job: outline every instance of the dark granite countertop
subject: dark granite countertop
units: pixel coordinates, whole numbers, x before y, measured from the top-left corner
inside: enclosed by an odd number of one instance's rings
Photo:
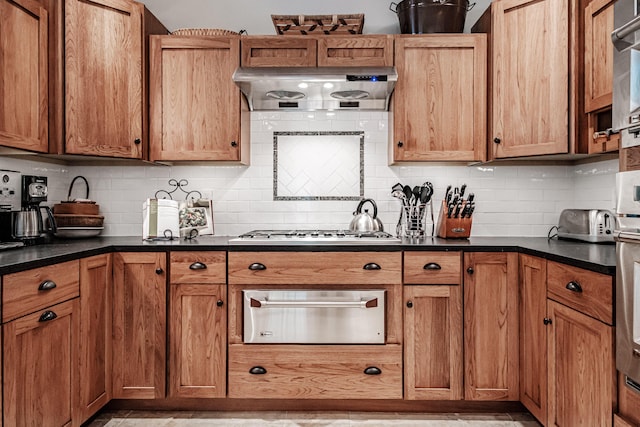
[[[431,238],[415,243],[408,241],[378,244],[339,244],[250,245],[228,244],[229,236],[204,236],[190,241],[183,240],[146,242],[139,237],[105,237],[77,240],[62,240],[51,244],[0,251],[0,274],[5,274],[94,255],[117,251],[149,251],[204,250],[256,251],[393,251],[407,250],[428,251],[463,251],[472,252],[487,251],[524,253],[614,276],[616,267],[615,245],[553,240],[549,241],[545,238],[519,237],[473,237],[468,240],[448,240],[437,238]]]

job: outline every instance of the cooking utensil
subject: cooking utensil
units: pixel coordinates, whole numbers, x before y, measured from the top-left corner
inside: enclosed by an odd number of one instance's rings
[[[383,224],[377,216],[377,206],[373,199],[364,199],[359,203],[355,212],[353,213],[354,217],[351,222],[349,227],[351,231],[384,231]],[[370,215],[366,209],[363,213],[363,205],[368,202],[373,206],[373,215]]]
[[[406,184],[403,188],[403,191],[407,199],[407,202],[410,203],[412,196],[412,189],[407,185]]]
[[[468,185],[464,184],[460,187],[460,197],[463,198],[464,196],[465,191],[467,186]]]

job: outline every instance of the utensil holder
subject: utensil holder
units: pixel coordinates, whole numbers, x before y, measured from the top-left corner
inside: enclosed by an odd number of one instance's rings
[[[470,217],[465,218],[455,217],[447,217],[447,206],[445,201],[443,200],[440,212],[438,217],[437,230],[437,236],[441,238],[450,239],[466,239],[470,237],[470,235],[472,224],[472,218]],[[464,211],[466,203],[464,201],[461,211]]]
[[[408,206],[402,206],[402,233],[403,237],[416,238],[426,237],[427,233],[427,228],[429,225],[431,229],[429,235],[433,235],[433,213],[432,204],[430,201],[428,204],[424,204]],[[431,211],[431,221],[427,221],[427,214]]]

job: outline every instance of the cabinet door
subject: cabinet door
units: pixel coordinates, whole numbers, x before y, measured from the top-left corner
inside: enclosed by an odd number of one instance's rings
[[[405,285],[404,289],[405,301],[404,317],[405,333],[404,370],[405,398],[413,400],[459,400],[463,398],[462,311],[462,289],[460,285],[442,286],[415,286]]]
[[[170,368],[170,388],[169,395],[173,397],[206,398],[224,397],[226,393],[226,326],[226,285],[190,284],[171,284],[170,289]]]
[[[139,5],[129,0],[65,0],[65,72],[66,132],[65,153],[78,154],[142,159],[143,98],[142,81],[142,13]]]
[[[397,36],[395,43],[395,62],[398,74],[398,79],[393,97],[393,135],[390,139],[393,144],[393,158],[394,162],[409,161],[469,161],[485,159],[486,124],[486,38],[484,34],[458,35]]]
[[[519,400],[519,352],[518,284],[518,253],[465,253],[464,298],[465,400]]]
[[[40,152],[48,152],[48,14],[44,7],[32,0],[0,0],[0,74],[0,145]]]
[[[393,66],[393,36],[389,35],[378,35],[356,36],[351,35],[343,37],[338,36],[324,37],[319,38],[317,42],[318,67],[338,67],[351,66],[358,67],[367,66],[374,66],[389,67]]]
[[[549,338],[549,380],[549,418],[546,426],[600,426],[611,425],[613,414],[613,407],[616,399],[615,380],[615,361],[613,356],[614,340],[612,327],[549,299],[548,306],[548,313],[552,323]]]
[[[317,64],[317,38],[306,36],[289,36],[285,37],[279,36],[250,36],[242,38],[242,67],[315,67]]]
[[[80,259],[80,329],[79,352],[80,398],[78,419],[83,423],[111,400],[111,361],[112,283],[111,255],[106,254]]]
[[[610,35],[613,30],[614,0],[593,0],[585,7],[585,46],[584,55],[585,77],[585,112],[591,112],[612,105],[613,77],[613,46]]]
[[[519,304],[520,314],[520,400],[527,409],[539,420],[545,421],[547,417],[547,329],[545,325],[546,312],[547,274],[547,264],[545,259],[520,254],[520,300]]]
[[[568,152],[569,142],[569,90],[568,86],[569,30],[568,0],[506,0],[492,3],[492,126],[490,136],[493,158],[499,158],[564,153]]]
[[[78,298],[55,305],[49,308],[17,319],[3,325],[4,380],[3,385],[4,407],[4,426],[29,426],[56,427],[78,425],[72,414],[72,409],[76,403],[74,397],[77,393],[77,359]]]
[[[113,398],[140,399],[162,398],[165,394],[166,330],[166,253],[116,253],[113,257],[113,375]]]
[[[150,146],[151,160],[220,160],[241,161],[241,144],[247,145],[248,141],[241,141],[241,92],[231,79],[239,63],[239,37],[197,37],[155,36],[151,38],[150,56],[150,87],[151,125]]]

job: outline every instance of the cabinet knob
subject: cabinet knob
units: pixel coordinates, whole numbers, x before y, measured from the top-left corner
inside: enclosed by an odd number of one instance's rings
[[[406,305],[408,309],[409,308],[412,308],[413,306],[413,302],[411,301],[407,301]]]
[[[468,267],[467,270],[466,270],[469,275],[473,275],[474,274],[474,270],[473,267]]]
[[[495,144],[499,144],[501,143],[501,139],[497,137],[496,136],[493,140],[493,141]]]
[[[363,266],[364,271],[365,270],[381,270],[381,266],[376,263],[368,263]]]
[[[207,265],[203,263],[199,262],[193,262],[189,267],[189,269],[194,270],[202,270],[207,269]]]
[[[222,307],[224,303],[222,300],[217,300],[216,304],[218,307]]]
[[[543,321],[544,324],[547,325],[552,324],[552,320],[549,318],[544,318]]]
[[[155,273],[159,275],[163,274],[164,270],[160,267],[158,267],[157,269],[156,267]]]
[[[55,312],[48,310],[47,310],[40,316],[39,321],[40,322],[44,322],[51,321],[57,318],[57,314]]]
[[[423,266],[423,269],[426,270],[441,270],[442,268],[438,263],[430,262]]]
[[[236,141],[231,141],[231,146],[233,147],[237,147],[238,145]]]
[[[403,148],[404,143],[403,141],[398,141],[397,146],[401,148],[402,146]]]
[[[141,144],[141,140],[140,138],[136,138],[134,141],[135,144],[137,145]]]
[[[248,269],[254,271],[259,271],[266,270],[267,268],[264,264],[260,263],[251,263],[253,264],[249,265]]]
[[[566,288],[567,289],[573,292],[580,293],[584,292],[580,284],[576,281],[571,281],[567,283]]]
[[[54,289],[57,286],[55,282],[51,280],[45,280],[39,285],[38,290],[41,291],[46,291]]]
[[[262,375],[267,373],[267,371],[264,367],[260,366],[255,366],[251,368],[250,367],[249,373],[255,375]]]
[[[364,373],[367,375],[380,375],[382,372],[380,368],[374,366],[370,366],[370,367],[365,368]]]

